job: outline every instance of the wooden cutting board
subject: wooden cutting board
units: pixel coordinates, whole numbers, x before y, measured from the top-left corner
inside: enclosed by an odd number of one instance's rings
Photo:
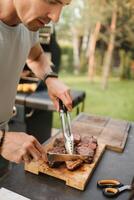
[[[97,137],[98,142],[98,146],[94,160],[95,161],[91,164],[83,164],[81,167],[74,171],[69,171],[64,164],[62,165],[58,168],[50,168],[47,164],[42,161],[37,162],[33,162],[33,161],[28,164],[25,164],[25,170],[31,172],[35,174],[43,173],[57,178],[62,180],[66,182],[66,185],[68,185],[75,188],[80,190],[84,190],[86,185],[97,165],[106,148],[119,152],[122,152],[125,146],[126,140],[127,140],[128,132],[130,125],[128,122],[120,120],[114,120],[110,118],[90,115],[82,113],[73,121],[72,125],[72,129],[73,133],[78,133],[82,136],[86,136],[86,135],[90,136],[94,135],[93,136]],[[46,151],[49,147],[50,149],[53,144],[53,142],[57,137],[61,137],[61,133],[57,133],[54,137],[51,137],[43,146]]]

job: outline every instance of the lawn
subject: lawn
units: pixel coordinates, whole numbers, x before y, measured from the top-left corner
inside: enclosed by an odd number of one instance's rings
[[[101,82],[100,78],[96,78],[94,82],[95,83],[89,83],[87,77],[83,75],[84,76],[65,75],[61,74],[60,76],[62,80],[72,88],[78,90],[84,90],[86,93],[85,109],[84,112],[91,114],[95,114],[103,116],[108,116],[119,119],[123,119],[131,121],[134,121],[134,81],[126,80],[120,80],[116,78],[111,78],[109,81],[109,85],[108,89],[104,91],[104,90],[101,89]],[[58,128],[60,125],[58,112],[54,114],[53,127],[54,127]],[[76,117],[75,116],[75,109],[72,113],[72,118]]]

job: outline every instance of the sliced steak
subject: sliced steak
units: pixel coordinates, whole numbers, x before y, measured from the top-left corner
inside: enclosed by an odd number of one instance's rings
[[[92,149],[88,147],[83,146],[79,146],[77,149],[77,153],[81,155],[87,155],[88,157],[89,158],[84,161],[87,163],[92,163],[94,157],[95,151]]]
[[[66,151],[64,147],[60,147],[59,145],[59,147],[57,146],[55,147],[54,147],[48,150],[48,152],[55,153],[59,154],[57,153],[64,154],[66,153]],[[48,161],[48,165],[51,167],[57,167],[64,162],[52,162]]]
[[[97,147],[98,145],[94,143],[89,143],[88,146],[88,148],[90,148],[96,152]]]
[[[97,148],[97,144],[98,146],[96,138],[92,137],[94,136],[88,137],[90,136],[84,136],[81,140],[81,142],[77,145],[76,150],[77,153],[81,155],[88,155],[88,159],[84,161],[87,163],[92,163],[94,158],[95,153]]]
[[[94,136],[88,137],[90,136],[84,136],[81,140],[81,142],[77,145],[79,146],[88,147],[90,149],[94,149],[92,150],[96,151],[98,145],[97,142],[96,138],[92,137]]]
[[[56,138],[54,141],[53,146],[55,147],[59,146],[57,147],[61,146],[59,147],[64,147],[64,139],[60,137],[61,138]],[[73,134],[74,139],[74,143],[75,145],[79,143],[81,140],[81,139],[80,135],[75,133],[76,134]]]
[[[57,153],[61,154],[65,154],[66,152],[65,148],[63,147],[54,147],[50,149],[49,148],[48,152],[55,153],[56,153],[59,154]]]
[[[97,145],[97,140],[96,138],[92,136],[88,136],[80,137],[80,135],[78,134],[74,134],[74,153],[77,154],[89,156],[87,157],[89,158],[84,161],[86,163],[92,163],[94,159],[95,154],[98,144]],[[56,138],[53,144],[53,148],[49,149],[48,152],[63,154],[67,153],[64,144],[64,139],[62,138]],[[75,161],[67,161],[65,162],[68,169],[70,170],[74,170],[80,166],[83,162],[82,160],[77,160]],[[59,166],[59,161],[57,164],[57,162],[55,163],[48,163],[50,167],[54,167]],[[61,161],[60,163],[62,163]]]
[[[79,143],[77,147],[76,146],[76,150],[77,152],[77,148],[82,147],[88,147],[86,148],[91,149],[95,151],[96,151],[97,147],[97,144],[93,143],[81,143],[83,142]]]
[[[57,138],[54,140],[53,147],[64,147],[64,139],[62,138]]]
[[[75,161],[67,161],[65,162],[66,164],[67,169],[71,171],[75,170],[76,169],[82,165],[83,161],[79,159]]]
[[[90,148],[83,146],[79,146],[77,149],[77,153],[81,155],[87,155],[91,157],[95,156],[94,155],[94,150],[93,150]]]
[[[73,135],[74,139],[74,143],[76,146],[79,142],[80,144],[81,138],[82,137],[78,134],[74,133]]]
[[[92,136],[88,137],[90,136],[85,136],[81,138],[81,142],[85,144],[93,143],[97,144],[97,139],[94,137]]]

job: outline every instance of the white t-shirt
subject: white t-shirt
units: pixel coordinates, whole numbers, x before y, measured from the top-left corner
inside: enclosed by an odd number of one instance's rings
[[[18,84],[21,72],[24,66],[29,53],[31,48],[39,41],[38,32],[33,32],[28,30],[23,24],[19,24],[18,26],[12,27],[5,24],[1,21],[0,22],[0,123],[4,122],[9,120],[12,115],[13,107],[15,100],[16,93],[16,89]]]

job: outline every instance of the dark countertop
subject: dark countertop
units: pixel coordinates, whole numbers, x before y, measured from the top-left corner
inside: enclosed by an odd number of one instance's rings
[[[96,188],[96,184],[97,180],[102,179],[113,178],[117,178],[125,184],[130,184],[132,179],[134,175],[134,152],[133,154],[134,148],[134,124],[132,124],[127,142],[125,149],[123,153],[116,153],[112,151],[106,150],[103,156],[95,170],[87,186],[84,191],[80,191],[76,189],[66,186],[64,182],[60,180],[43,174],[39,175],[35,175],[28,172],[24,172],[22,165],[13,165],[12,169],[2,178],[0,180],[0,187],[4,187],[8,189],[18,193],[33,200],[76,200],[80,199],[85,200],[102,200],[107,199],[102,194],[101,190]],[[116,198],[119,200],[127,200],[129,196],[130,192],[126,191]]]

